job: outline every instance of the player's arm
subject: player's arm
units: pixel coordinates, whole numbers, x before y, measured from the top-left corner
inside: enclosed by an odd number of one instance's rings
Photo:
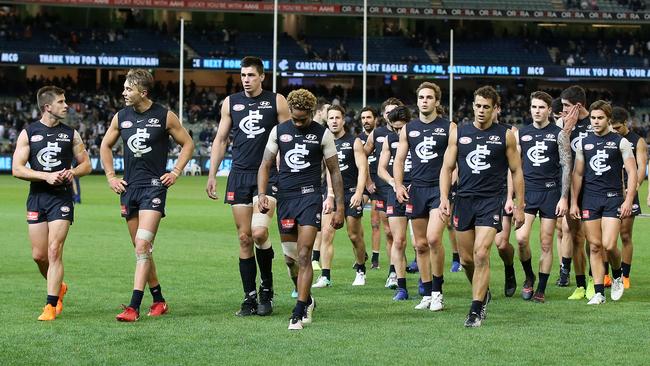
[[[181,149],[176,163],[171,172],[163,174],[160,178],[163,185],[168,187],[173,185],[191,158],[194,151],[194,144],[192,139],[188,132],[182,125],[178,117],[172,112],[168,110],[167,117],[167,130],[177,144],[181,145]]]
[[[637,179],[637,183],[636,187],[638,192],[638,189],[645,179],[646,175],[646,167],[648,160],[647,153],[648,155],[648,148],[647,144],[643,138],[640,138],[637,143],[636,150]]]
[[[558,143],[559,159],[562,171],[561,178],[561,198],[568,199],[571,187],[571,171],[573,162],[572,158],[570,142],[570,134],[563,130],[558,133]]]
[[[636,158],[632,151],[632,147],[630,142],[626,138],[622,138],[619,147],[624,163],[624,168],[627,174],[627,187],[637,187],[637,173]],[[626,192],[625,200],[620,209],[620,217],[623,218],[630,216],[635,195],[637,190],[629,189]]]
[[[276,95],[277,120],[279,124],[280,123],[287,121],[292,118],[291,117],[291,116],[288,104],[285,97],[282,94],[278,93]]]
[[[367,156],[371,155],[374,151],[374,129],[368,136],[366,142],[363,147],[366,155]]]
[[[578,204],[578,197],[582,187],[585,166],[584,157],[584,153],[582,147],[582,140],[578,145],[575,156],[572,179],[571,180],[571,205],[570,214],[576,219],[580,219],[581,215],[580,210]]]
[[[407,189],[403,184],[404,171],[405,167],[405,162],[409,148],[406,127],[401,129],[399,136],[399,141],[393,165],[393,176],[395,183],[396,196],[399,202],[403,203],[408,201],[409,198]]]
[[[91,173],[92,169],[89,156],[86,150],[85,145],[79,133],[75,129],[73,140],[73,155],[76,161],[77,161],[77,165],[73,168],[67,171],[71,173],[70,181],[72,181],[74,177],[81,177],[87,175]]]
[[[356,189],[355,193],[351,199],[350,206],[353,207],[357,207],[362,205],[364,189],[366,185],[366,179],[368,176],[368,166],[367,157],[363,149],[363,144],[359,138],[356,138],[354,142],[354,149],[355,163],[358,171],[358,175]]]
[[[441,217],[444,222],[451,213],[450,210],[449,196],[452,180],[452,173],[456,170],[456,163],[458,150],[457,147],[457,128],[452,124],[450,127],[448,143],[444,156],[439,178],[440,198],[440,204],[439,209]]]
[[[377,173],[379,177],[394,188],[394,182],[393,177],[389,174],[387,169],[389,164],[390,158],[390,150],[387,138],[383,143],[378,166],[378,171]]]
[[[257,180],[258,190],[258,208],[261,213],[266,213],[269,209],[269,202],[266,193],[270,173],[269,172],[277,158],[279,147],[277,143],[277,126],[271,130],[263,156],[261,164],[258,170]]]
[[[336,210],[331,221],[331,226],[337,229],[341,228],[343,226],[344,218],[344,196],[342,176],[339,169],[337,151],[332,133],[328,130],[326,130],[323,137],[322,144],[323,153],[325,160],[325,162],[331,178],[331,185],[335,194]]]
[[[119,194],[125,191],[125,187],[128,183],[115,175],[112,149],[120,137],[120,133],[118,127],[118,114],[115,114],[102,140],[100,148],[100,158],[110,187],[114,192]]]
[[[515,134],[511,131],[506,131],[506,155],[508,160],[509,170],[512,175],[512,184],[515,196],[516,196],[516,205],[515,203],[513,214],[515,222],[515,229],[520,228],[524,222],[524,209],[525,205],[524,198],[525,197],[524,190],[524,180],[520,154],[517,148],[517,139]]]
[[[224,157],[226,149],[228,145],[228,139],[232,124],[232,119],[230,114],[229,97],[226,97],[221,108],[221,117],[216,135],[213,142],[210,154],[210,165],[206,190],[208,197],[214,200],[218,198],[216,190],[217,190],[216,175],[219,167]]]
[[[16,148],[13,155],[12,162],[12,173],[14,177],[24,180],[31,181],[46,181],[48,184],[55,185],[62,183],[64,179],[60,176],[59,172],[40,172],[27,167],[30,153],[30,148],[26,130],[23,130],[19,135],[16,142]]]

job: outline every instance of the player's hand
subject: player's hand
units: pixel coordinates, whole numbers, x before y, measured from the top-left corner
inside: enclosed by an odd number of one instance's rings
[[[334,213],[331,220],[330,225],[332,227],[337,230],[343,227],[344,221],[344,211],[343,207],[337,207],[337,209]]]
[[[628,202],[627,200],[625,201],[624,201],[620,208],[620,218],[623,219],[628,217],[631,216],[632,212],[632,202]]]
[[[396,190],[396,197],[399,202],[403,204],[408,202],[410,197],[409,196],[407,188],[403,185],[400,185]]]
[[[66,169],[59,172],[59,174],[62,184],[63,182],[68,183],[72,183],[74,179],[74,175],[70,169]]]
[[[510,214],[512,214],[514,210],[514,203],[512,199],[513,198],[508,198],[505,203],[504,208],[505,213]]]
[[[366,188],[369,193],[374,194],[376,191],[376,187],[375,183],[371,180],[369,180],[366,185]]]
[[[556,206],[555,215],[558,217],[562,217],[566,215],[568,210],[568,205],[567,198],[561,198]]]
[[[570,213],[571,217],[577,220],[580,220],[581,218],[580,207],[579,209],[578,205],[572,204],[570,209]]]
[[[113,177],[108,179],[108,183],[110,187],[115,193],[120,194],[126,191],[127,182],[120,178],[116,177]]]
[[[167,173],[163,174],[160,178],[161,182],[164,186],[169,187],[173,185],[179,177],[170,172]]]
[[[325,214],[331,214],[334,208],[334,197],[328,195],[328,196],[323,203],[323,213]]]
[[[55,172],[45,173],[45,179],[44,179],[48,184],[53,185],[60,185],[63,181],[61,174],[62,171],[58,171],[60,172]]]
[[[262,193],[258,195],[258,208],[260,212],[260,213],[265,214],[269,211],[269,201],[267,196],[263,193]]]
[[[563,122],[563,129],[567,132],[571,132],[575,126],[578,120],[580,108],[581,104],[575,104],[575,105],[571,107],[568,113],[562,118]]]
[[[213,177],[209,177],[207,183],[206,188],[206,192],[209,198],[214,200],[218,200],[217,187],[217,182],[215,178]]]
[[[440,202],[439,209],[439,213],[440,217],[443,222],[447,222],[448,219],[450,215],[450,204],[449,199],[445,197],[445,198],[441,197]]]
[[[525,217],[523,208],[515,208],[511,211],[513,212],[513,217],[515,226],[515,230],[517,230],[523,226],[525,221]]]
[[[355,193],[351,198],[349,207],[352,208],[356,208],[362,205],[363,201],[363,192],[355,192]]]

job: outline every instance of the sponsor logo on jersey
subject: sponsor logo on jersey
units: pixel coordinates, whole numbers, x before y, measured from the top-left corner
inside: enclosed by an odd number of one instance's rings
[[[348,142],[344,142],[341,144],[341,148],[347,149],[351,148],[351,144]]]
[[[233,110],[237,112],[244,110],[246,108],[245,105],[241,104],[236,104],[233,106]]]
[[[589,219],[590,215],[590,214],[589,210],[582,210],[582,218],[585,219]]]
[[[385,141],[385,137],[383,136],[381,136],[377,138],[377,142],[382,143]]]
[[[616,143],[612,141],[610,141],[606,143],[606,147],[612,148],[610,147],[616,147]]]
[[[459,139],[459,142],[462,144],[468,144],[472,142],[472,139],[469,137],[464,136]]]
[[[56,136],[60,139],[69,139],[69,136],[66,134],[64,133],[60,133]]]
[[[149,127],[161,127],[160,121],[156,118],[152,118],[148,119],[147,124],[144,126]]]
[[[405,212],[408,214],[411,214],[413,211],[413,205],[411,204],[406,204]]]
[[[127,129],[133,126],[133,122],[129,121],[123,121],[121,124],[121,128],[126,129]]]
[[[413,138],[420,136],[421,133],[419,131],[413,130],[415,131],[410,131],[409,134],[410,137],[415,137]]]
[[[260,101],[259,103],[259,107],[257,108],[264,109],[271,108],[271,102],[269,101]]]
[[[286,218],[288,219],[282,219],[281,222],[281,227],[284,229],[290,229],[294,228],[295,224],[295,219],[291,218]]]
[[[308,140],[313,141],[317,139],[317,136],[313,134],[309,134],[304,137]]]
[[[37,142],[42,141],[44,137],[41,135],[33,135],[30,140],[32,141],[30,142]]]
[[[533,137],[529,135],[525,135],[521,137],[521,140],[526,142],[531,141]]]
[[[284,134],[280,136],[280,141],[285,142],[289,142],[293,140],[293,136],[289,134]]]
[[[381,209],[385,208],[384,207],[384,201],[382,200],[376,200],[376,208]]]
[[[399,142],[397,141],[391,143],[391,148],[395,149],[398,148],[399,144]]]
[[[388,215],[392,215],[394,212],[394,207],[391,205],[389,205],[388,207],[387,205],[386,212]]]
[[[37,211],[27,211],[27,220],[30,221],[34,221],[38,220],[39,216],[39,212]]]
[[[592,144],[587,144],[584,146],[584,150],[592,150],[594,147],[594,145]]]
[[[545,138],[548,139],[554,139],[557,137],[553,134],[549,134],[551,133],[547,134],[546,134]]]
[[[227,201],[234,201],[235,199],[235,192],[227,192],[227,193],[226,197]]]

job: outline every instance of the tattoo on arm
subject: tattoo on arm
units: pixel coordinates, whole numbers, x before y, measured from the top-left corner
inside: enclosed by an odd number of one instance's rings
[[[571,185],[571,180],[572,160],[570,143],[569,139],[569,135],[565,132],[561,131],[558,136],[558,143],[560,163],[562,169],[561,184],[561,194],[563,198],[569,196]]]

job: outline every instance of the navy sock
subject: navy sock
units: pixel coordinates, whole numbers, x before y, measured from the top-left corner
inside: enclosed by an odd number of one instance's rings
[[[623,262],[622,261],[621,266],[623,276],[628,277],[630,276],[631,264],[630,264]]]
[[[320,250],[313,250],[312,255],[312,261],[319,261],[320,259]]]
[[[545,288],[546,290],[547,282],[550,274],[546,273],[538,272],[539,280],[537,288],[537,292],[541,293],[545,293]]]
[[[302,301],[298,300],[295,307],[294,306],[293,314],[294,316],[298,316],[302,318],[305,314],[305,311],[307,304],[308,306],[307,302]]]
[[[571,268],[571,264],[572,260],[571,258],[562,257],[561,264],[562,268],[569,272],[570,272]]]
[[[604,262],[605,274],[605,275],[609,275],[609,271],[610,265],[609,267],[609,262]]]
[[[615,269],[612,268],[612,278],[617,278],[621,277],[622,273],[622,269],[621,268]]]
[[[460,262],[459,253],[457,252],[453,252],[452,257],[452,261],[456,262]]]
[[[505,275],[509,277],[514,276],[515,274],[514,265],[512,264],[510,265],[504,265]]]
[[[473,300],[471,305],[470,312],[477,313],[475,314],[480,314],[483,303],[482,301],[474,300]]]
[[[156,302],[165,302],[165,300],[162,294],[160,284],[158,284],[158,285],[152,288],[150,286],[150,292],[153,298],[153,301]]]
[[[531,279],[534,277],[534,273],[532,267],[531,260],[529,257],[529,259],[525,261],[521,261],[523,270],[524,270],[525,274],[527,279]]]
[[[261,249],[255,248],[257,261],[259,268],[260,273],[261,287],[269,289],[273,289],[273,284],[272,263],[274,256],[274,252],[272,247],[267,249]]]
[[[424,289],[425,296],[430,296],[431,292],[433,292],[433,284],[430,280],[429,282],[423,282],[422,285]]]
[[[599,293],[603,295],[604,297],[604,284],[595,284],[594,286],[596,294],[597,293]]]
[[[372,255],[371,262],[378,262],[379,260],[379,252],[374,252],[373,250]]]
[[[433,277],[432,286],[432,291],[435,292],[441,292],[442,294],[442,286],[444,282],[444,277],[442,276],[439,277],[434,275]]]
[[[578,287],[582,287],[586,289],[586,276],[584,275],[577,275],[575,276],[576,280],[576,286]]]
[[[329,280],[331,280],[331,269],[324,269],[323,267],[321,275]]]
[[[139,311],[139,310],[142,300],[144,293],[144,291],[134,289],[133,291],[131,300],[129,306],[137,311]]]
[[[394,273],[396,272],[395,267],[392,263],[389,268],[389,275],[390,273]]]
[[[256,292],[256,287],[257,267],[255,257],[245,259],[239,258],[239,264],[240,274],[242,282],[244,293],[248,296]]]
[[[59,298],[58,296],[48,295],[47,294],[46,303],[54,307],[56,307]]]
[[[366,271],[366,267],[365,263],[361,264],[357,264],[357,266],[356,271],[359,272],[364,273],[365,275]]]
[[[406,289],[406,278],[398,278],[397,280],[399,288]]]

